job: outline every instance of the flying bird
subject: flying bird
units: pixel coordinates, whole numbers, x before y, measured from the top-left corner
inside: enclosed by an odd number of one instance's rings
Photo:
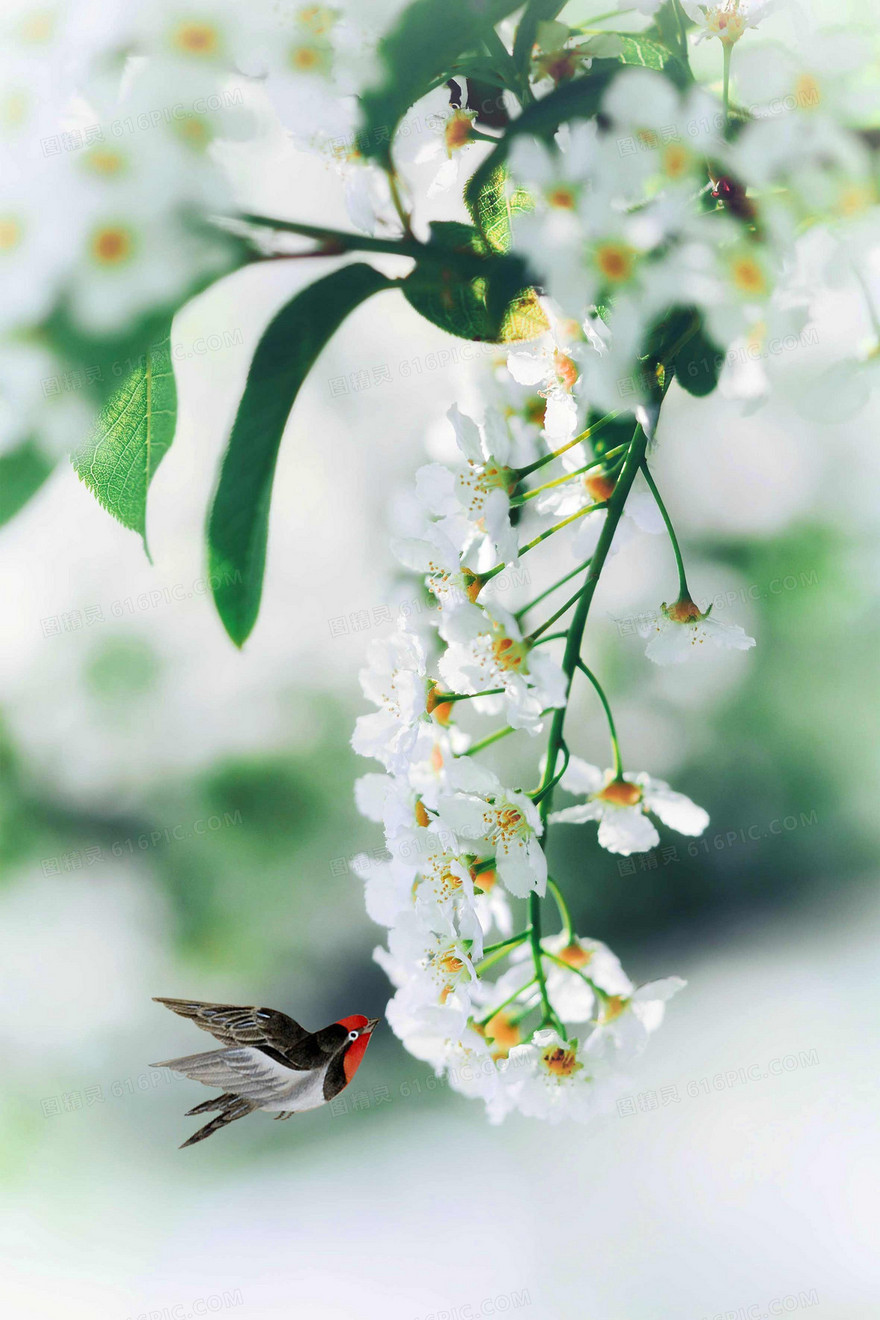
[[[346,1017],[312,1034],[282,1012],[260,1007],[244,1007],[156,997],[155,1001],[188,1019],[223,1043],[224,1048],[186,1056],[150,1065],[167,1068],[206,1085],[223,1088],[223,1093],[189,1110],[187,1117],[218,1110],[218,1114],[182,1144],[181,1149],[203,1140],[229,1123],[261,1108],[283,1120],[298,1112],[317,1107],[335,1098],[350,1082],[362,1060],[379,1019],[356,1015]]]

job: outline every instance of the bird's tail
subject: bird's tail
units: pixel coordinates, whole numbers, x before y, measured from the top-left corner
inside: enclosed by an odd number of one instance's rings
[[[221,1108],[228,1103],[236,1099],[235,1093],[227,1092],[212,1098],[198,1105],[186,1112],[186,1116],[194,1116]]]
[[[221,1096],[205,1105],[199,1106],[190,1113],[203,1112],[222,1103],[222,1111],[204,1126],[198,1130],[186,1141],[179,1147],[182,1149],[202,1141],[227,1124],[252,1112],[256,1106],[246,1099],[231,1094]]]

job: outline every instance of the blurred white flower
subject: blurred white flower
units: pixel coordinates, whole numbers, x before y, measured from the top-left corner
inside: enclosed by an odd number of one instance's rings
[[[701,29],[698,40],[703,40],[716,35],[726,45],[732,45],[739,40],[748,27],[755,27],[774,10],[779,8],[785,0],[724,0],[720,3],[699,3],[695,0],[681,0],[682,7],[688,15]]]

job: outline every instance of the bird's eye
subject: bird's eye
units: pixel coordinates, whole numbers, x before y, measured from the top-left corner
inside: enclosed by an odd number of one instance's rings
[[[349,1040],[353,1041],[359,1038],[359,1032],[353,1029],[349,1031],[348,1036]]]

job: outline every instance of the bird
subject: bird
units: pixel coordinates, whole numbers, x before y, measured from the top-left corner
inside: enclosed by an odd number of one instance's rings
[[[379,1019],[354,1014],[312,1033],[282,1012],[263,1007],[249,1007],[158,997],[153,1000],[191,1021],[223,1043],[224,1048],[163,1061],[149,1066],[168,1069],[209,1086],[223,1087],[223,1093],[186,1111],[189,1117],[217,1110],[216,1116],[181,1144],[181,1149],[197,1144],[233,1121],[259,1109],[273,1112],[279,1120],[331,1101],[348,1085],[360,1064]]]

